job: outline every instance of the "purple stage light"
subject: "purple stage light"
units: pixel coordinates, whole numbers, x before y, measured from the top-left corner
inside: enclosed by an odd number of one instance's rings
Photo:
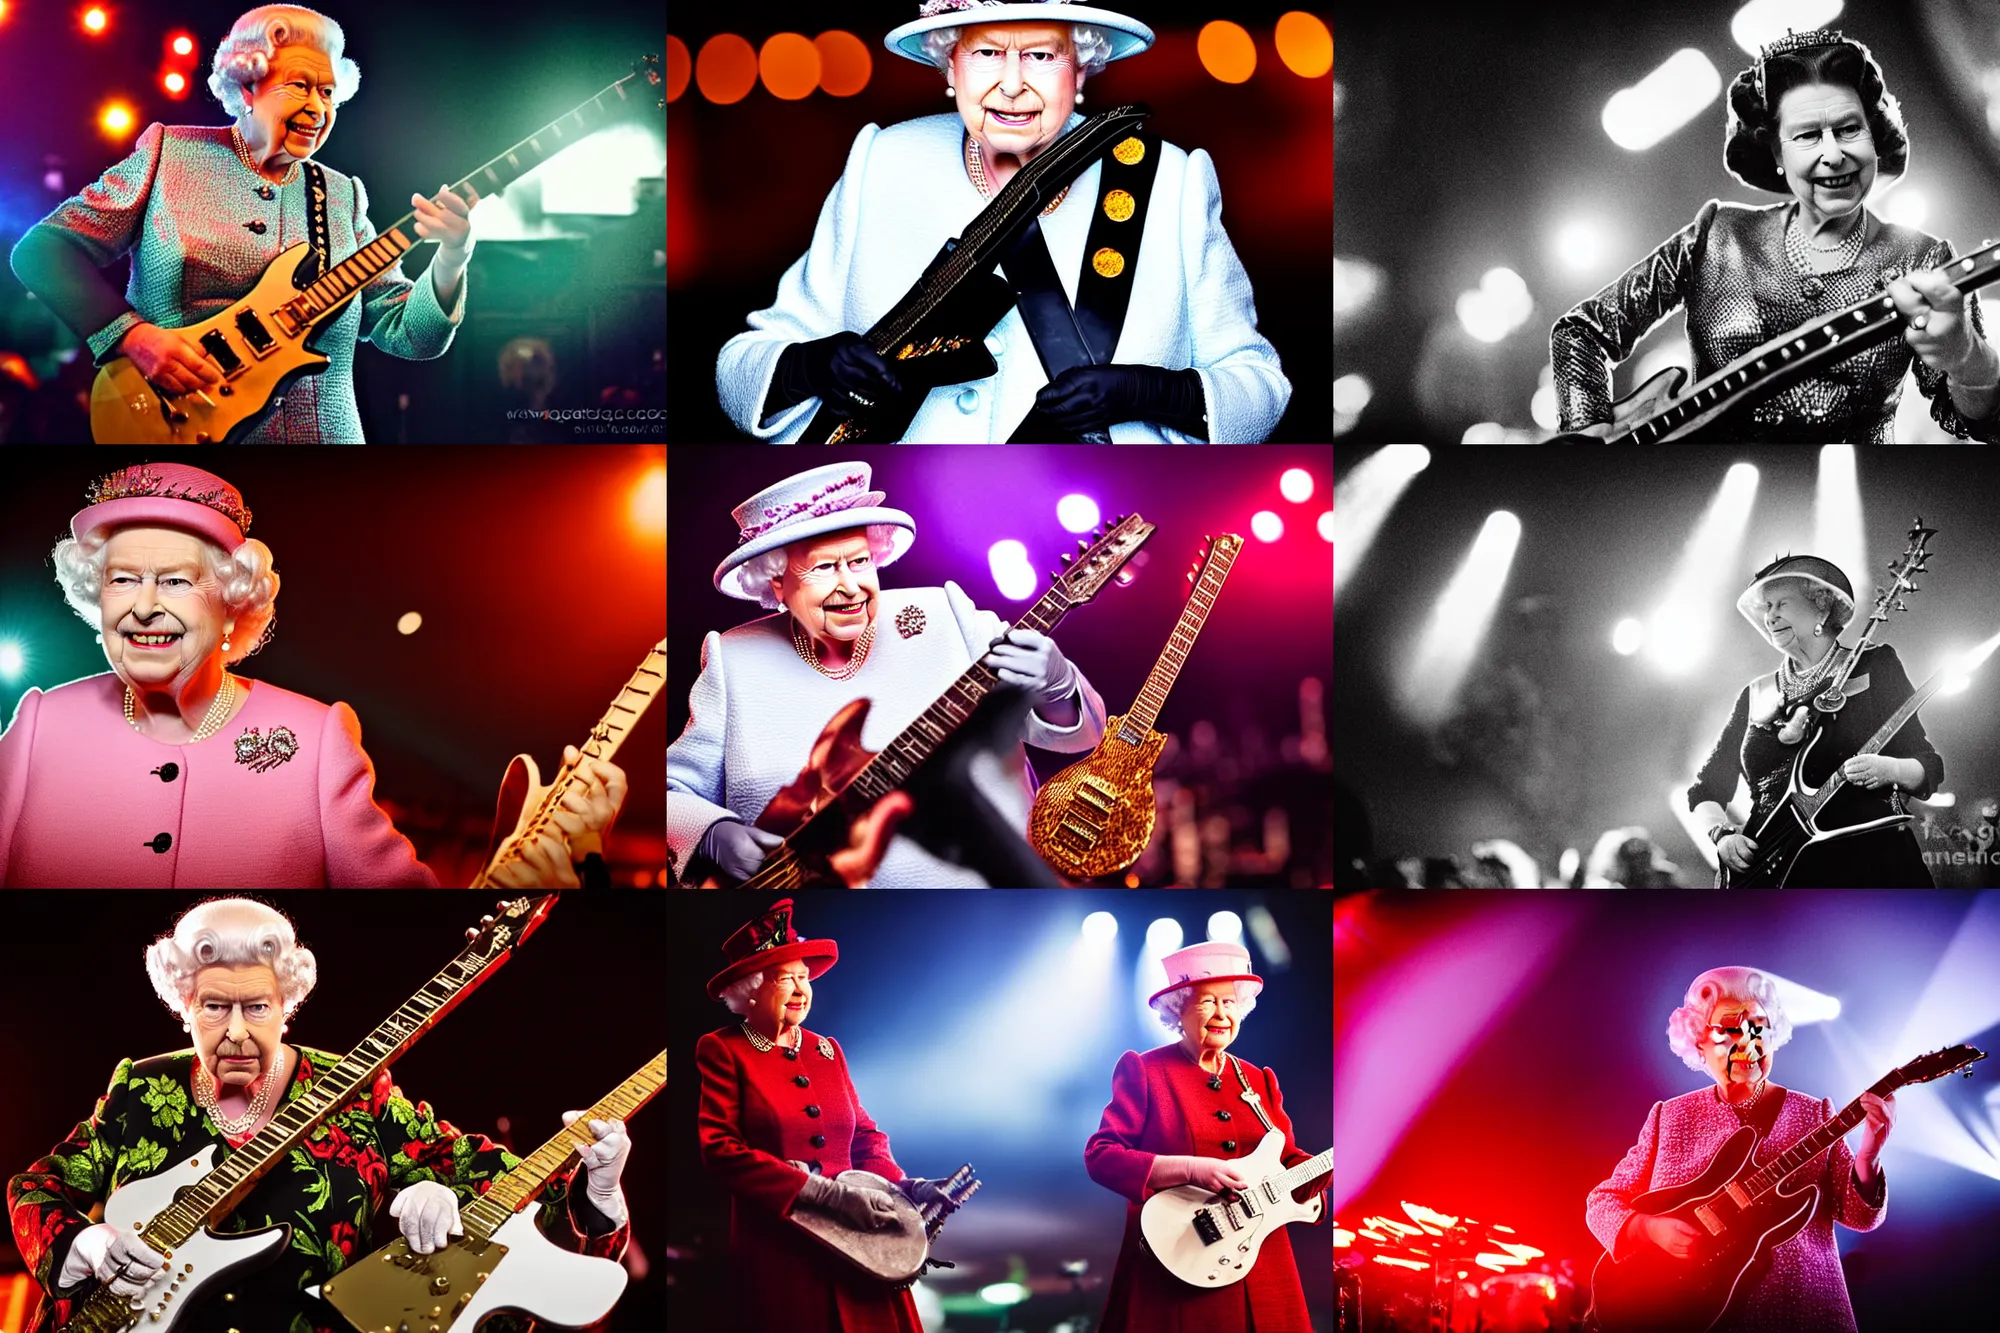
[[[1101,516],[1098,504],[1090,497],[1077,492],[1063,496],[1057,506],[1058,521],[1068,532],[1080,534],[1089,532],[1099,525]]]

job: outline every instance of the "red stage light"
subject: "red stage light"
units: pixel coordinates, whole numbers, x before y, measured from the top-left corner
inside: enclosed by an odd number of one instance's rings
[[[186,92],[187,82],[185,76],[178,71],[168,71],[163,77],[162,81],[164,89],[171,95],[178,96]]]
[[[110,138],[121,139],[128,135],[134,122],[134,115],[129,105],[121,101],[111,101],[101,108],[99,118],[100,129]]]
[[[185,56],[192,54],[194,50],[193,39],[184,33],[173,37],[170,45],[174,54]]]
[[[84,12],[81,18],[82,24],[87,31],[94,35],[103,33],[108,28],[108,15],[102,7],[93,6]]]

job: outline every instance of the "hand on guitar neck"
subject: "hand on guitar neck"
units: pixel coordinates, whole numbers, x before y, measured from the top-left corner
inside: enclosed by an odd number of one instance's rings
[[[829,865],[841,884],[849,888],[865,888],[879,868],[900,823],[912,812],[915,803],[907,792],[897,790],[886,795],[850,827],[848,846],[829,857]],[[777,835],[751,828],[731,819],[715,824],[704,837],[700,854],[714,862],[730,879],[741,881],[756,873],[766,856],[784,841]],[[717,879],[711,877],[701,887],[723,887]]]
[[[530,888],[572,888],[581,886],[573,867],[593,852],[603,853],[603,841],[627,794],[628,780],[622,769],[608,760],[584,757],[574,745],[564,747],[564,769],[573,771],[573,781],[552,810],[548,825],[516,841],[514,853],[500,857],[486,880],[486,887],[517,889]]]

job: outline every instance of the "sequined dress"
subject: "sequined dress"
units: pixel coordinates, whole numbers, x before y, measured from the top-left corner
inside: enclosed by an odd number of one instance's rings
[[[86,341],[100,363],[129,329],[141,321],[171,329],[201,322],[243,297],[278,253],[310,239],[305,171],[279,189],[236,156],[229,127],[153,125],[141,133],[130,154],[31,228],[11,257],[17,276]],[[322,373],[294,381],[279,407],[244,444],[365,443],[353,380],[356,342],[366,339],[388,354],[411,360],[435,359],[447,350],[465,309],[466,280],[462,277],[449,313],[440,306],[430,277],[414,283],[394,267],[363,290],[309,345],[332,360]],[[332,262],[337,264],[375,239],[362,180],[325,167]],[[131,277],[123,298],[97,271],[130,253]],[[53,233],[67,245],[30,244]]]
[[[1714,1333],[1855,1333],[1856,1326],[1833,1233],[1834,1221],[1857,1231],[1874,1230],[1886,1216],[1886,1176],[1878,1174],[1865,1194],[1854,1175],[1852,1154],[1844,1139],[1785,1181],[1790,1190],[1808,1178],[1822,1188],[1822,1201],[1805,1229],[1772,1251],[1769,1270],[1740,1292]],[[1622,1259],[1647,1240],[1624,1235],[1633,1198],[1650,1190],[1682,1184],[1698,1176],[1740,1123],[1736,1112],[1719,1102],[1712,1087],[1653,1104],[1636,1142],[1607,1179],[1589,1192],[1585,1221],[1594,1235],[1616,1258]],[[1815,1099],[1772,1085],[1783,1097],[1774,1126],[1753,1151],[1753,1162],[1764,1165],[1833,1117],[1836,1108],[1826,1099]]]
[[[1915,270],[1939,267],[1955,257],[1950,243],[1911,228],[1870,218],[1871,233],[1851,267],[1808,277],[1787,256],[1783,236],[1796,204],[1753,207],[1710,200],[1692,222],[1613,282],[1560,317],[1551,330],[1551,358],[1563,432],[1612,420],[1611,364],[1624,361],[1643,337],[1675,310],[1684,308],[1696,380],[1808,321],[1878,295],[1889,281]],[[2000,443],[2000,412],[1976,422],[1966,419],[1950,400],[1946,376],[1916,360],[1906,342],[1891,338],[1824,368],[1721,423],[1730,441],[1890,443],[1904,376],[1910,367],[1938,425],[1959,437]],[[1976,293],[1964,298],[1974,332],[1985,335]]]

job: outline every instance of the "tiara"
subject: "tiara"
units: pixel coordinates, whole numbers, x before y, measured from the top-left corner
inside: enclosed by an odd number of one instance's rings
[[[85,490],[86,499],[93,505],[124,498],[171,498],[205,506],[229,519],[247,537],[253,516],[236,494],[227,489],[197,490],[166,481],[144,464],[116,471],[91,483]]]
[[[1773,57],[1804,49],[1848,44],[1850,40],[1839,30],[1817,29],[1804,32],[1791,32],[1762,48],[1759,54],[1759,64]]]

